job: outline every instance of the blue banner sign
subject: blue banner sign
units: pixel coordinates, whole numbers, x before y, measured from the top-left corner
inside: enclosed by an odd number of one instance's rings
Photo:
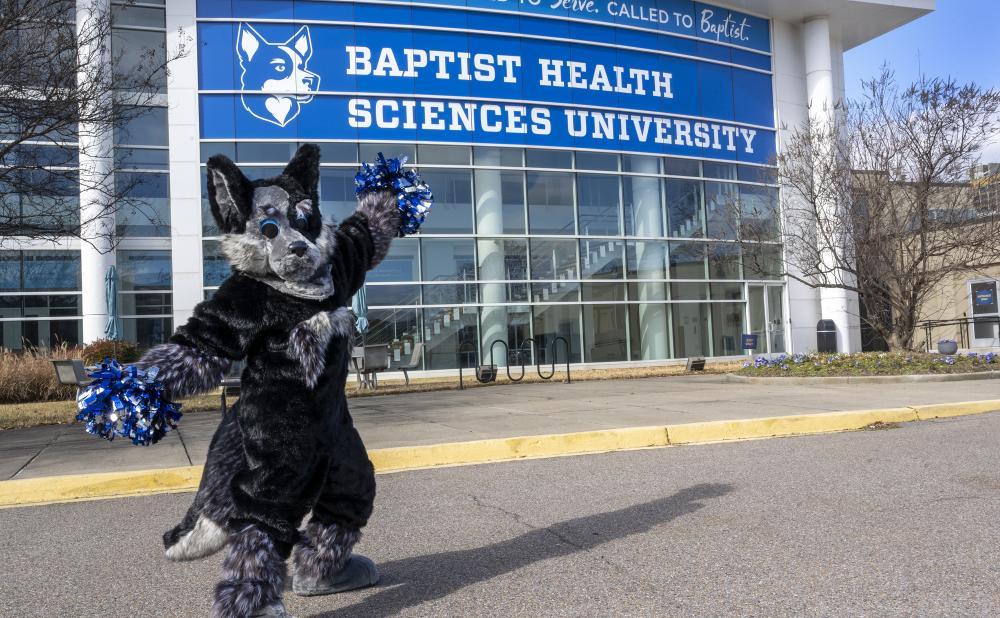
[[[225,17],[198,15],[201,132],[203,140],[258,139],[390,141],[519,145],[665,154],[754,163],[770,163],[775,147],[771,72],[736,54],[770,58],[713,43],[566,21],[548,20],[547,34],[525,34],[524,19],[494,13],[474,28],[469,23],[476,14],[463,10],[345,2],[284,2],[274,8],[279,13],[294,8],[294,19],[277,23],[266,2],[232,2]],[[652,36],[672,44],[649,48],[618,43],[633,36]],[[218,10],[217,3],[202,2],[198,5]]]
[[[758,335],[754,334],[742,334],[742,350],[752,350],[757,349],[758,345]]]
[[[975,304],[978,306],[989,306],[994,304],[994,290],[990,289],[979,289],[975,291]]]

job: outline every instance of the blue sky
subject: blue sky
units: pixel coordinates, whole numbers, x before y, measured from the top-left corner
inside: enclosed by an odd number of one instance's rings
[[[921,70],[929,77],[951,76],[961,82],[973,81],[983,87],[1000,88],[1000,0],[937,0],[937,10],[883,36],[851,50],[845,54],[845,87],[848,98],[858,96],[860,88],[860,80],[870,78],[878,74],[883,63],[888,62],[900,83],[907,84],[918,78]],[[984,161],[1000,162],[1000,134],[984,155]]]

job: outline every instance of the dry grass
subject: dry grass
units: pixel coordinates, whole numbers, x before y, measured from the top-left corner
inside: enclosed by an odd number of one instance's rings
[[[72,422],[76,413],[75,403],[71,400],[0,404],[0,430],[20,428],[51,424],[62,424]],[[377,391],[359,390],[352,375],[348,382],[346,392],[349,398],[420,392],[454,390],[458,388],[458,377],[412,379],[408,387],[403,380],[380,380]],[[621,380],[686,375],[690,375],[683,365],[632,368],[575,370],[571,373],[572,381]],[[219,391],[181,400],[184,414],[220,409]],[[485,384],[478,383],[471,369],[465,377],[464,388],[484,388],[498,385],[511,384],[502,368],[496,382]],[[708,363],[703,374],[720,374],[736,370],[743,364],[738,362]],[[562,383],[565,379],[565,371],[558,371],[550,381],[542,380],[532,368],[528,368],[523,383]],[[520,368],[512,368],[512,373],[516,378]],[[53,373],[51,366],[46,360],[47,372]]]
[[[16,352],[0,347],[0,404],[61,400],[65,400],[75,396],[75,387],[59,385],[56,379],[55,372],[50,360],[79,357],[79,350],[64,345],[50,349],[37,349],[31,348]]]

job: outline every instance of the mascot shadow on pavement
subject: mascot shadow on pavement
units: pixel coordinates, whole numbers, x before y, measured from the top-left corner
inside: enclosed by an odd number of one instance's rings
[[[224,236],[222,247],[234,270],[213,296],[196,307],[192,317],[164,344],[151,349],[139,362],[141,368],[159,367],[159,379],[173,399],[216,388],[232,362],[245,359],[240,399],[225,415],[212,440],[200,486],[184,521],[163,536],[168,559],[182,561],[206,557],[228,546],[214,600],[214,617],[287,616],[281,597],[288,571],[285,561],[291,556],[293,593],[317,596],[376,584],[380,575],[371,560],[351,553],[371,513],[375,492],[373,467],[350,417],[344,392],[353,324],[347,305],[370,271],[384,258],[407,213],[400,187],[424,195],[422,213],[430,204],[430,192],[412,172],[406,172],[415,183],[399,182],[401,163],[380,158],[381,168],[365,166],[370,183],[360,183],[358,209],[338,225],[321,221],[318,196],[320,150],[314,145],[302,145],[279,177],[250,181],[231,160],[220,154],[208,160],[208,197],[213,215]],[[300,533],[301,521],[311,511],[310,521]]]

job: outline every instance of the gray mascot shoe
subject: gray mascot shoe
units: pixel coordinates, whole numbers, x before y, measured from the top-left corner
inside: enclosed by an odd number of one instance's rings
[[[374,562],[364,556],[355,554],[350,556],[344,566],[334,577],[329,579],[311,576],[307,576],[296,573],[293,578],[292,590],[296,594],[303,596],[316,596],[344,592],[376,585],[380,579],[380,573]]]
[[[251,616],[251,618],[295,618],[287,612],[284,606],[280,601],[266,606],[260,609]]]

